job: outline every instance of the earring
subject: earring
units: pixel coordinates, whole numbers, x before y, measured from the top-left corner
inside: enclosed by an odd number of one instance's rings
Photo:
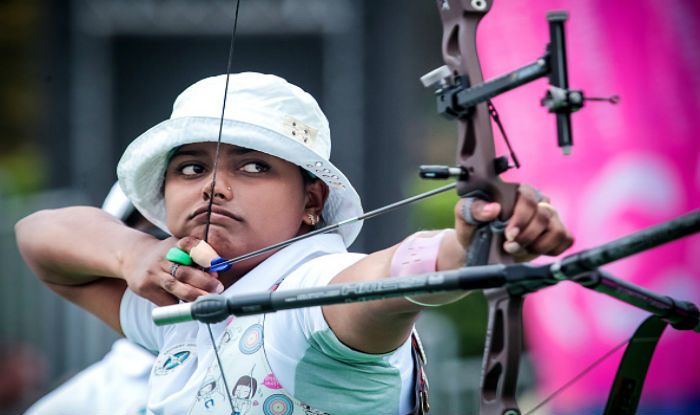
[[[309,213],[307,216],[309,218],[310,224],[311,226],[315,226],[317,222],[317,218],[313,215]]]

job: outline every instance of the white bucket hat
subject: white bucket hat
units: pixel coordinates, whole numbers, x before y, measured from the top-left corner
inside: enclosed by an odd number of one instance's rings
[[[322,215],[326,224],[334,224],[363,214],[360,198],[344,174],[329,161],[331,147],[330,132],[327,119],[312,96],[278,76],[247,72],[238,74],[231,74],[227,94],[221,142],[263,152],[291,162],[307,170],[325,182],[329,188],[329,194]],[[165,203],[162,188],[170,152],[180,146],[193,143],[217,141],[226,79],[226,74],[199,80],[180,94],[174,104],[171,117],[148,130],[131,143],[125,151],[117,167],[118,180],[123,191],[145,218],[167,232]],[[361,231],[362,222],[358,221],[336,229],[348,247]]]

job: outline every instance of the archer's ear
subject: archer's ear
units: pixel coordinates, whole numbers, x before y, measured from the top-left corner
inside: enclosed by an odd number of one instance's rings
[[[305,184],[305,191],[306,201],[305,210],[314,212],[319,215],[320,215],[322,211],[329,194],[329,188],[321,179],[316,179],[311,182]]]

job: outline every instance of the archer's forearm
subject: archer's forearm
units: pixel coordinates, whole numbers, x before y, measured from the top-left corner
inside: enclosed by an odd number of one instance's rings
[[[426,306],[420,304],[443,304],[455,301],[467,295],[465,291],[453,291],[444,293],[416,296],[414,302],[401,297],[373,301],[353,303],[323,307],[323,312],[327,322],[340,341],[354,349],[369,353],[385,353],[395,349],[405,342],[419,314]],[[332,280],[331,284],[374,280],[387,277],[406,275],[402,273],[394,274],[391,267],[398,249],[406,240],[400,244],[371,254],[344,270]],[[430,264],[430,269],[415,272],[420,273],[459,268],[463,263],[466,256],[453,231],[427,231],[413,235],[412,238],[426,238],[437,235],[441,239],[432,241],[438,243],[436,256],[419,258]],[[414,269],[409,266],[411,273]]]
[[[104,277],[123,278],[125,264],[129,253],[156,239],[146,234],[130,229],[117,219],[97,208],[81,206],[51,210],[42,210],[24,218],[15,225],[15,230],[18,246],[25,261],[38,277],[46,283],[61,285],[82,285]]]

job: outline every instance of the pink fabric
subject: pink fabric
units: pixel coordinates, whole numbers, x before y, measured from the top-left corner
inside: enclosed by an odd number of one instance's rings
[[[549,36],[545,13],[551,10],[569,10],[569,20],[566,24],[570,85],[592,96],[620,95],[621,101],[618,106],[593,101],[572,116],[574,144],[572,156],[563,157],[556,146],[555,118],[538,105],[548,83],[543,79],[493,100],[524,168],[504,175],[507,180],[536,184],[552,201],[577,239],[571,252],[588,248],[700,208],[700,2],[647,0],[525,1],[497,0],[479,28],[479,50],[486,80],[530,62],[543,53]],[[567,282],[527,297],[525,304],[526,341],[537,369],[541,396],[553,391],[632,333],[647,314],[609,297]],[[700,238],[696,235],[604,267],[616,276],[674,298],[700,303]],[[641,402],[670,403],[700,395],[700,334],[681,332],[669,327],[662,336],[648,375]],[[606,398],[623,351],[618,352],[553,401],[557,409],[574,411]]]

